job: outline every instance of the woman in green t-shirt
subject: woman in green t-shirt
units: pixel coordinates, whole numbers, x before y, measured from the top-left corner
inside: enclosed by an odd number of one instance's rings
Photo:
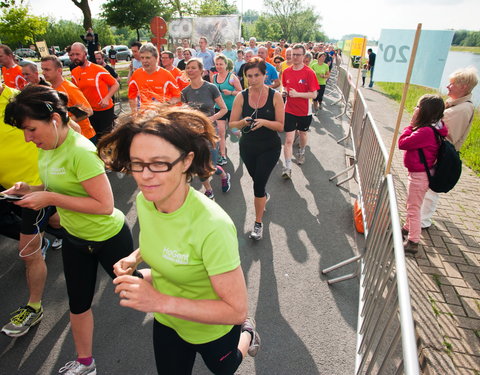
[[[66,230],[62,246],[62,255],[70,309],[70,317],[72,332],[78,357],[75,361],[69,362],[59,371],[68,375],[96,373],[96,365],[92,356],[93,336],[93,317],[91,305],[95,290],[98,263],[114,278],[113,266],[118,260],[130,254],[133,249],[133,242],[130,230],[126,224],[124,214],[115,208],[113,196],[110,184],[106,176],[103,162],[97,155],[95,145],[85,137],[68,127],[67,96],[48,87],[35,85],[27,87],[8,104],[5,110],[5,122],[23,130],[26,142],[34,142],[39,149],[38,162],[42,185],[33,186],[23,182],[18,182],[5,193],[24,196],[14,204],[37,211],[48,206],[56,206],[61,220],[62,227]]]
[[[233,222],[219,205],[191,187],[189,183],[194,175],[207,179],[214,171],[210,158],[210,150],[216,142],[215,130],[206,116],[198,111],[186,108],[157,105],[140,111],[135,117],[127,116],[120,120],[120,126],[99,142],[99,152],[113,171],[127,170],[133,175],[141,192],[137,197],[137,209],[140,226],[140,248],[114,265],[116,290],[121,299],[120,304],[144,312],[153,312],[155,317],[153,331],[154,349],[158,372],[164,374],[188,374],[192,372],[196,353],[200,353],[209,369],[214,373],[233,374],[246,354],[256,355],[260,342],[253,319],[247,319],[247,291],[239,257],[237,235]],[[152,268],[142,271],[144,280],[129,275],[142,260]]]
[[[326,86],[327,79],[329,78],[330,74],[329,66],[325,62],[326,58],[328,54],[325,52],[319,54],[317,60],[312,62],[309,68],[313,69],[316,74],[318,83],[320,87],[317,92],[317,96],[314,100],[314,111],[321,110],[322,102]]]

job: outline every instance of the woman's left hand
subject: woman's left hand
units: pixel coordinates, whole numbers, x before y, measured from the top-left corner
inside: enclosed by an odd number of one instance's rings
[[[126,275],[117,277],[112,282],[117,285],[115,289],[115,293],[119,294],[120,299],[120,306],[129,307],[146,313],[151,312],[160,312],[158,306],[162,306],[162,300],[164,296],[153,288],[151,284],[143,279],[137,277]]]
[[[52,193],[47,191],[37,191],[39,192],[34,192],[24,195],[23,199],[13,202],[18,206],[31,209],[37,211],[45,207],[52,205],[50,201],[50,197]]]

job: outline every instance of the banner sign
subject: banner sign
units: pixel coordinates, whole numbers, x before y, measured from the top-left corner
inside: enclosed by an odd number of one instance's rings
[[[366,46],[366,39],[364,38],[355,37],[352,41],[351,48],[351,56],[361,56],[363,57],[365,52],[364,50],[364,46]]]
[[[426,30],[422,29],[410,83],[413,84],[435,88],[439,88],[447,56],[453,39],[454,31],[448,30],[444,31]],[[386,82],[405,82],[407,72],[414,38],[416,30],[382,29],[375,63],[374,75],[375,81]]]
[[[352,40],[346,40],[344,46],[344,51],[346,52],[350,52],[351,48]]]
[[[342,49],[344,48],[344,45],[345,41],[343,40],[341,40],[336,43],[337,48]]]
[[[169,36],[175,44],[179,44],[183,38],[191,40],[194,44],[198,43],[199,38],[203,36],[207,38],[209,45],[222,44],[229,40],[235,44],[240,38],[241,17],[237,15],[230,15],[226,16],[215,16],[188,18],[174,19],[169,23]]]
[[[47,45],[45,41],[39,41],[35,42],[36,45],[41,57],[45,57],[50,55],[50,53],[47,47]]]

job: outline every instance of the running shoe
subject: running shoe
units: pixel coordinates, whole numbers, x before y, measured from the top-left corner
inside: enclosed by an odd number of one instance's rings
[[[50,240],[48,238],[44,237],[43,238],[43,245],[41,251],[42,256],[45,261],[47,251],[50,246]]]
[[[282,173],[282,178],[287,179],[291,179],[291,169],[289,168],[283,168]]]
[[[226,177],[221,179],[222,192],[224,192],[225,193],[229,191],[231,187],[231,185],[230,181],[231,177],[229,173],[226,173]]]
[[[51,246],[53,250],[60,250],[62,248],[63,240],[64,239],[57,238],[56,237]]]
[[[19,308],[11,314],[12,316],[9,323],[2,328],[2,332],[11,337],[19,337],[24,335],[28,332],[30,328],[37,324],[42,320],[43,316],[43,308],[41,307],[39,311],[37,311],[31,307],[27,305]]]
[[[297,164],[300,165],[304,164],[305,160],[305,154],[303,153],[299,153],[298,155],[297,153],[296,161],[297,159]]]
[[[221,166],[226,165],[228,162],[227,158],[223,156],[220,156],[218,159],[217,164]]]
[[[94,359],[91,364],[88,366],[86,366],[75,360],[76,361],[71,361],[66,363],[59,371],[59,374],[70,375],[97,375],[95,361]]]
[[[256,326],[254,318],[250,317],[248,317],[242,325],[241,330],[242,332],[246,331],[250,333],[252,337],[248,351],[248,354],[254,358],[257,354],[260,348],[261,344],[261,340],[260,336],[256,330]]]
[[[206,190],[204,194],[206,194],[204,195],[211,199],[214,199],[214,195],[213,190]]]
[[[255,222],[254,227],[249,236],[249,238],[250,238],[257,241],[262,239],[263,235],[263,227],[262,223],[259,223]]]

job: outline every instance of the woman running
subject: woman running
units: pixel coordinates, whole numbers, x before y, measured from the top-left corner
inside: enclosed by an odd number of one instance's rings
[[[198,58],[193,58],[186,64],[186,72],[191,84],[182,90],[182,102],[195,109],[197,109],[207,115],[212,124],[227,113],[227,108],[216,85],[206,81],[202,78],[203,64]],[[222,191],[226,193],[230,190],[230,174],[225,172],[222,167],[217,165],[218,155],[218,144],[211,150],[212,163],[215,169],[215,174],[221,176]],[[211,199],[215,198],[213,189],[208,178],[204,179],[201,178],[205,191],[205,195]],[[215,113],[215,105],[219,106],[219,111]]]
[[[219,140],[219,151],[220,153],[217,164],[222,166],[228,163],[226,152],[226,124],[230,117],[231,111],[236,94],[242,91],[242,88],[239,80],[231,71],[227,69],[228,62],[226,57],[223,55],[219,55],[215,57],[215,66],[218,73],[213,76],[213,83],[217,86],[226,105],[228,112],[223,116],[217,120],[217,125]],[[220,111],[219,105],[215,105],[215,110],[216,112]]]
[[[66,364],[59,372],[69,375],[84,374],[96,374],[96,365],[92,355],[93,329],[93,317],[91,305],[95,290],[98,262],[113,279],[113,265],[132,251],[133,247],[132,237],[122,212],[114,208],[114,200],[110,184],[106,176],[103,162],[98,157],[95,146],[86,138],[68,127],[67,96],[47,86],[28,86],[7,105],[5,112],[5,122],[23,130],[26,141],[35,143],[39,149],[38,162],[42,185],[33,186],[23,182],[18,182],[5,193],[24,196],[16,204],[22,207],[38,210],[48,206],[56,206],[63,226],[67,233],[63,239],[62,254],[66,284],[69,298],[71,327],[78,358]]]
[[[253,180],[254,190],[255,221],[253,229],[250,234],[250,239],[259,240],[263,237],[263,227],[262,220],[268,195],[265,190],[268,179],[279,158],[281,150],[281,141],[277,132],[284,131],[284,106],[282,97],[280,93],[268,87],[264,83],[266,72],[266,65],[262,58],[255,57],[245,64],[245,72],[250,86],[234,99],[230,125],[241,129],[243,134],[240,140],[240,155],[249,173]]]
[[[260,343],[260,336],[256,333],[254,320],[247,317],[247,292],[239,255],[235,225],[222,208],[191,187],[189,183],[195,174],[206,179],[214,172],[210,160],[210,150],[216,143],[215,131],[210,120],[204,114],[186,107],[169,107],[159,105],[152,109],[141,110],[135,117],[127,116],[120,120],[120,125],[99,143],[99,153],[110,154],[107,162],[112,170],[127,170],[132,174],[140,190],[136,203],[140,227],[139,249],[117,263],[113,269],[118,276],[114,281],[121,305],[141,311],[154,313],[153,333],[154,353],[159,374],[191,374],[197,352],[201,354],[208,368],[215,374],[233,374],[247,354],[256,356]],[[144,260],[152,269],[142,270],[145,279],[130,276],[131,271]]]

